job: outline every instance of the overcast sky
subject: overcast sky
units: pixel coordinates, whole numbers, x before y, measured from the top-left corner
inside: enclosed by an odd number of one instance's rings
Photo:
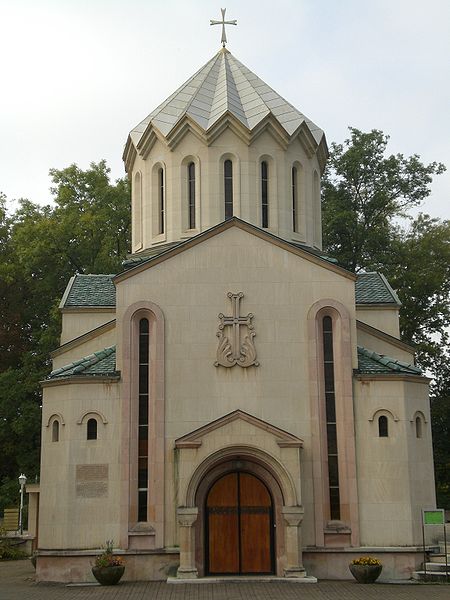
[[[114,179],[124,176],[121,154],[129,131],[215,54],[220,47],[220,26],[210,27],[209,19],[220,19],[220,7],[226,5],[228,19],[238,19],[238,27],[228,27],[228,49],[251,70],[325,130],[328,142],[345,140],[348,125],[367,131],[377,127],[390,135],[389,151],[420,155],[423,162],[440,161],[450,166],[450,0],[249,0],[221,0],[222,4],[209,0],[0,0],[0,188],[10,200],[25,197],[42,204],[51,202],[49,168],[64,168],[74,162],[86,169],[90,162],[106,158]],[[420,209],[436,217],[450,218],[450,172],[436,178],[431,196]]]

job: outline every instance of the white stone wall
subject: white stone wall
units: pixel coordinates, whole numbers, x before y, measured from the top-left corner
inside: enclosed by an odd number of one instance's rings
[[[42,440],[39,534],[39,548],[44,549],[76,549],[99,548],[109,539],[119,540],[119,500],[120,496],[119,447],[120,418],[119,387],[117,383],[93,383],[44,386]],[[95,481],[82,481],[77,490],[77,465],[106,465],[109,472],[105,486]],[[87,411],[99,411],[108,422],[104,424],[100,416],[94,415],[98,422],[98,440],[86,440],[86,418],[81,425],[77,423]],[[52,441],[52,418],[62,419],[64,424],[60,423],[60,437],[58,442]],[[106,493],[95,498],[94,488],[102,490],[106,487]],[[88,487],[87,495],[94,493],[94,497],[82,497]]]
[[[105,348],[115,345],[116,341],[116,333],[114,328],[111,329],[84,342],[58,355],[53,358],[53,370],[57,369]]]
[[[283,238],[303,243],[321,248],[320,196],[320,167],[316,156],[309,157],[298,139],[294,139],[285,150],[266,130],[249,145],[228,127],[209,147],[189,131],[174,149],[169,149],[164,141],[158,140],[145,160],[138,155],[130,175],[133,187],[136,183],[136,174],[141,173],[142,199],[142,215],[136,214],[140,204],[138,189],[132,191],[133,223],[132,251],[150,247],[159,243],[177,241],[194,235],[224,221],[223,161],[229,157],[233,162],[234,215],[261,227],[261,192],[260,165],[263,160],[268,161],[269,173],[269,231]],[[196,229],[187,230],[187,164],[192,160],[196,166]],[[164,235],[159,235],[156,230],[158,198],[157,171],[160,166],[165,170],[166,217]],[[293,233],[291,169],[294,164],[298,167],[298,233]],[[141,227],[143,232],[143,244],[139,244]]]
[[[357,335],[358,345],[359,345],[383,355],[393,357],[408,364],[414,364],[414,352],[400,347],[367,332],[357,328]]]
[[[74,339],[115,318],[115,308],[100,310],[96,309],[62,310],[62,328],[60,342],[61,345]]]
[[[420,544],[419,530],[420,526],[419,505],[434,505],[434,480],[429,420],[422,439],[416,439],[413,425],[410,420],[417,409],[428,415],[428,385],[421,383],[410,383],[392,378],[383,380],[369,379],[355,382],[355,418],[358,484],[361,536],[361,545],[374,546],[398,546]],[[381,414],[388,417],[388,437],[379,437],[378,418]]]
[[[357,319],[400,340],[399,317],[399,308],[395,306],[389,307],[373,307],[361,305],[357,307]]]
[[[165,320],[165,360],[166,512],[166,545],[176,543],[175,533],[173,452],[175,439],[236,409],[240,409],[304,439],[304,447],[301,451],[303,503],[305,507],[303,526],[305,544],[314,544],[314,508],[311,435],[309,352],[307,325],[308,311],[316,301],[326,298],[333,298],[343,304],[351,316],[353,347],[352,366],[356,367],[356,340],[353,280],[292,254],[288,251],[234,227],[117,284],[117,317],[118,339],[122,339],[127,324],[122,322],[124,312],[134,303],[146,298],[161,307]],[[227,368],[214,366],[217,345],[218,313],[230,314],[231,304],[227,296],[228,291],[244,293],[241,309],[242,314],[254,313],[255,341],[260,366],[243,369],[238,366]],[[118,370],[124,367],[120,348],[117,357]]]

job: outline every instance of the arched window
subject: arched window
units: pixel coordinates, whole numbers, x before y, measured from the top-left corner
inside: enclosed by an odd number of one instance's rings
[[[297,167],[293,166],[291,174],[291,184],[292,206],[292,219],[293,231],[296,232],[298,231],[298,180]]]
[[[134,201],[133,224],[133,231],[135,248],[138,249],[142,246],[142,225],[143,227],[142,218],[142,191],[141,176],[140,172],[136,172],[134,180]]]
[[[420,417],[421,416],[417,416],[415,420],[416,436],[417,438],[421,438],[422,436],[422,421]]]
[[[320,246],[321,234],[321,206],[320,185],[320,181],[318,173],[314,170],[313,183],[313,209],[314,231],[314,243],[316,246]]]
[[[148,419],[149,413],[148,407],[149,401],[149,321],[146,317],[139,320],[139,337],[138,358],[139,366],[138,391],[139,397],[138,401],[139,405],[138,412],[138,521],[142,522],[147,521],[148,489],[148,435],[149,423]]]
[[[388,417],[383,415],[378,418],[378,425],[379,437],[388,437]]]
[[[339,482],[338,457],[336,415],[335,390],[334,363],[333,340],[333,324],[331,316],[325,316],[322,321],[323,339],[323,358],[325,403],[328,468],[330,509],[330,518],[340,520],[340,501]]]
[[[224,192],[225,214],[225,220],[229,219],[233,217],[233,168],[232,161],[228,159],[224,163]]]
[[[164,171],[161,167],[158,171],[158,233],[163,235],[165,228],[164,230],[165,212],[165,198],[164,175]]]
[[[264,160],[261,164],[261,203],[262,225],[263,228],[267,228],[269,225],[269,217],[268,194],[268,163]]]
[[[97,438],[97,420],[94,418],[90,418],[87,422],[87,440],[96,440]]]
[[[54,420],[52,426],[52,442],[58,442],[59,440],[59,422],[58,420]]]
[[[190,162],[187,167],[188,175],[188,201],[189,223],[189,229],[194,229],[196,225],[195,214],[196,207],[195,202],[195,166],[194,162]]]

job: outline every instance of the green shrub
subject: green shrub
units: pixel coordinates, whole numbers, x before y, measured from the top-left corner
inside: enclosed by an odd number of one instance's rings
[[[23,559],[28,557],[27,553],[16,546],[12,545],[10,541],[6,539],[0,539],[0,560],[18,560]]]

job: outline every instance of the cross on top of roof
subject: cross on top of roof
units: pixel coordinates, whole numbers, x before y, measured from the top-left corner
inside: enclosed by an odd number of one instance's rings
[[[225,26],[226,24],[231,25],[237,25],[237,20],[235,20],[225,21],[225,16],[226,8],[222,8],[224,9],[221,9],[222,16],[222,20],[220,21],[214,20],[210,20],[210,25],[222,25],[222,34],[221,39],[222,45],[224,48],[227,41]]]

